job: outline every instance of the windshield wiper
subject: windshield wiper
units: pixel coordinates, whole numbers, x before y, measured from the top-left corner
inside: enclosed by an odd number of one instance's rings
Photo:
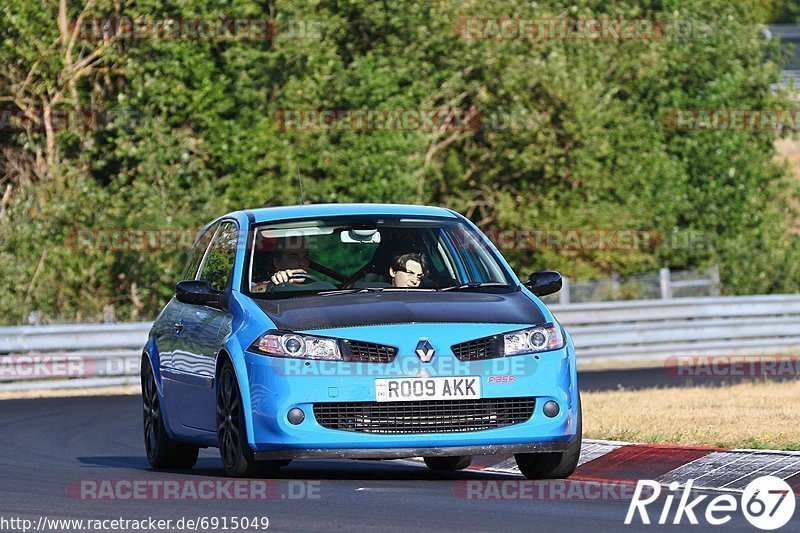
[[[461,285],[442,288],[440,291],[455,291],[472,289],[479,288],[486,288],[490,287],[499,288],[508,288],[511,286],[505,283],[493,282],[469,282]]]
[[[365,288],[358,288],[338,289],[323,291],[315,293],[315,295],[322,295],[345,294],[359,293],[378,292],[384,290],[384,288],[378,287],[367,287]]]
[[[366,287],[364,288],[355,288],[331,290],[315,293],[315,295],[323,295],[346,294],[361,293],[384,292],[433,292],[437,290],[432,288],[404,287]]]

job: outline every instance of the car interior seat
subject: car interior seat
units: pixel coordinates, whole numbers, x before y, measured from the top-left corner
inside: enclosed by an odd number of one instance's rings
[[[431,261],[425,250],[421,235],[417,231],[389,232],[384,230],[382,233],[385,237],[375,251],[371,260],[363,270],[361,278],[352,285],[356,287],[392,287],[391,280],[389,274],[389,265],[394,258],[405,253],[419,253],[425,257],[430,269]],[[435,283],[429,275],[420,283],[420,288],[435,288]]]

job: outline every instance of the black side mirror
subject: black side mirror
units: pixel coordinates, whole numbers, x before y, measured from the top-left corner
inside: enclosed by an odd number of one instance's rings
[[[541,296],[552,294],[561,290],[562,286],[562,277],[560,273],[556,271],[541,271],[530,274],[528,281],[523,284],[536,295]]]
[[[176,298],[183,303],[201,305],[218,306],[221,293],[213,289],[210,282],[206,280],[185,280],[177,283],[176,290]]]

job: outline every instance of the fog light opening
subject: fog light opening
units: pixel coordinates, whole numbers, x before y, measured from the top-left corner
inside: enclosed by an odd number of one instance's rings
[[[290,409],[288,413],[287,418],[290,423],[294,425],[298,425],[304,421],[305,415],[302,409],[296,407],[291,409]]]
[[[543,411],[546,416],[552,418],[559,414],[560,409],[557,402],[551,400],[546,402],[543,407]]]

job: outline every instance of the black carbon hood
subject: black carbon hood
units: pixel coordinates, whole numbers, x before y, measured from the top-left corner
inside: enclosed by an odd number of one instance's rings
[[[489,323],[534,324],[543,322],[544,318],[538,307],[524,293],[491,294],[471,292],[381,292],[383,293],[342,294],[289,298],[277,300],[255,300],[261,309],[266,313],[279,329],[297,331],[345,327],[417,323]]]

